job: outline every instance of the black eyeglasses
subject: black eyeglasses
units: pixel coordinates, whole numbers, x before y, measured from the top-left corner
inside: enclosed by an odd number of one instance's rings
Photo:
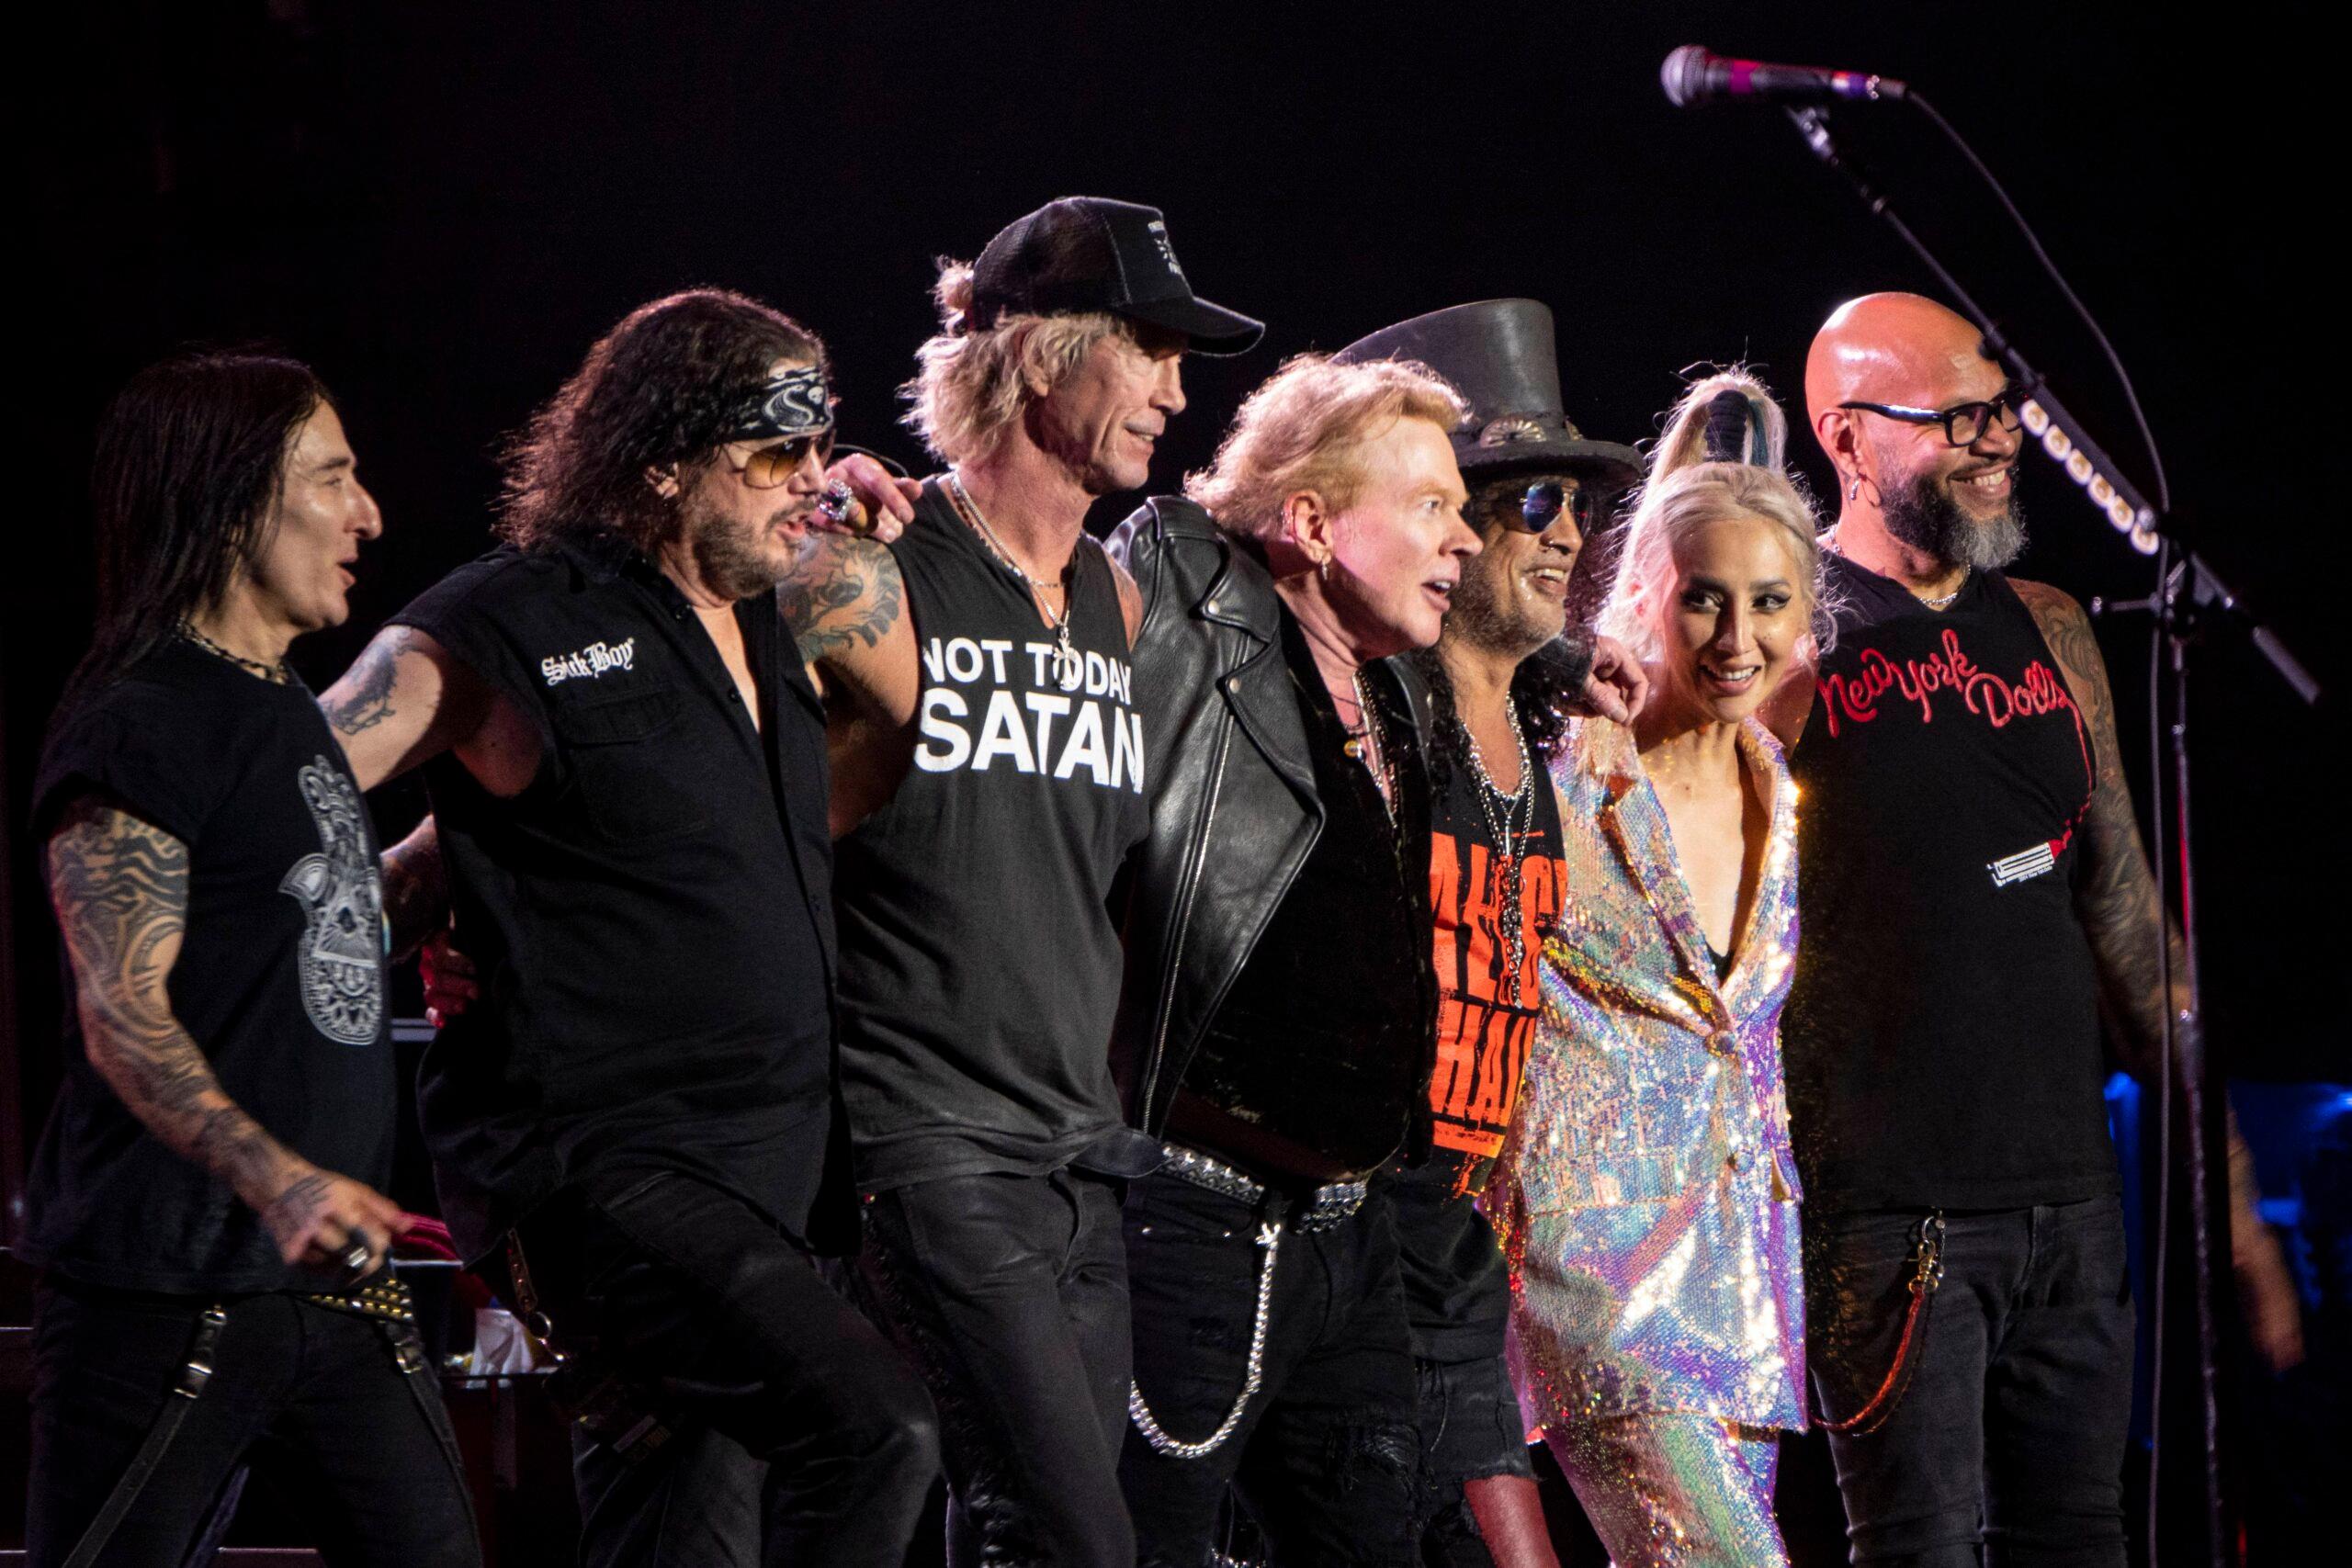
[[[1538,536],[1550,528],[1565,512],[1581,533],[1589,535],[1597,506],[1596,492],[1575,480],[1544,479],[1530,484],[1516,513],[1505,511],[1501,518],[1506,526]]]
[[[1950,446],[1966,448],[1981,439],[1996,420],[2003,431],[2015,432],[2020,428],[2019,398],[2015,392],[2006,390],[1990,400],[1966,402],[1939,411],[1858,400],[1839,403],[1838,408],[1871,412],[1891,419],[1916,424],[1941,424]]]
[[[778,488],[787,483],[813,450],[820,465],[829,461],[833,448],[833,430],[830,427],[821,431],[776,442],[755,449],[737,470],[750,488],[763,490]]]

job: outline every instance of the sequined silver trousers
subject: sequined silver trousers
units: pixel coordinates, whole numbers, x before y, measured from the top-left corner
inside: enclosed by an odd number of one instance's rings
[[[1561,1422],[1546,1431],[1546,1440],[1616,1568],[1785,1568],[1787,1560],[1771,1506],[1780,1432],[1693,1414],[1659,1414]]]

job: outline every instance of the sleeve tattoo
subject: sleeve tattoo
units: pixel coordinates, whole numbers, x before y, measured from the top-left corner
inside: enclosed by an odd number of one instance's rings
[[[185,933],[189,856],[185,844],[148,822],[89,796],[70,809],[48,843],[49,886],[75,977],[78,1012],[91,1064],[150,1132],[173,1151],[208,1168],[266,1213],[293,1194],[279,1189],[294,1158],[222,1090],[207,1059],[173,1013],[165,986]]]
[[[2112,694],[2088,617],[2072,598],[2046,585],[2012,581],[2041,631],[2080,708],[2094,762],[2094,784],[2084,826],[2083,868],[2074,900],[2090,942],[2105,998],[2125,1040],[2129,1068],[2143,1075],[2154,1073],[2163,1035],[2165,1012],[2185,1009],[2188,998],[2186,949],[2160,906],[2120,758]],[[2165,942],[2172,980],[2167,997],[2157,943]]]
[[[777,588],[779,610],[804,661],[814,666],[847,650],[875,648],[900,617],[903,608],[903,582],[895,557],[885,547],[865,540],[828,538],[812,550],[801,569]]]

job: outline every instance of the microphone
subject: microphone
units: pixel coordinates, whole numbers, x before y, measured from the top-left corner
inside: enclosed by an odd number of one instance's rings
[[[1686,45],[1673,51],[1663,62],[1660,75],[1666,96],[1676,107],[1688,107],[1702,103],[1737,98],[1799,103],[1904,98],[1908,89],[1903,81],[1878,75],[1808,66],[1769,63],[1714,55],[1700,45]]]

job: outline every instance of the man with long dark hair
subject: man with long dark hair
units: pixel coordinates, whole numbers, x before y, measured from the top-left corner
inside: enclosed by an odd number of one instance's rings
[[[833,418],[823,346],[795,321],[741,295],[698,289],[644,305],[604,336],[509,453],[502,548],[452,574],[401,612],[327,698],[363,784],[424,762],[453,896],[456,943],[478,965],[483,999],[445,1026],[424,1059],[420,1107],[450,1226],[469,1260],[505,1253],[519,1307],[552,1316],[555,1341],[615,1380],[583,1393],[578,1475],[588,1562],[735,1561],[741,1501],[713,1482],[744,1473],[736,1448],[765,1461],[761,1559],[770,1563],[897,1564],[938,1462],[930,1401],[890,1347],[826,1283],[810,1256],[855,1234],[845,1187],[827,1179],[839,1122],[833,1086],[833,934],[823,712],[777,613],[773,592],[806,552],[827,479]]]
[[[100,570],[98,631],[49,737],[36,786],[35,816],[74,990],[64,1083],[32,1170],[24,1256],[45,1268],[37,1303],[29,1560],[176,1563],[207,1529],[245,1461],[276,1469],[315,1503],[322,1544],[338,1562],[467,1564],[478,1560],[464,1479],[404,1293],[382,1266],[403,1216],[386,1196],[398,1094],[385,1020],[386,898],[360,791],[317,703],[284,662],[294,638],[345,619],[350,563],[383,526],[325,389],[300,363],[247,352],[183,356],[141,372],[102,421],[93,468]]]

